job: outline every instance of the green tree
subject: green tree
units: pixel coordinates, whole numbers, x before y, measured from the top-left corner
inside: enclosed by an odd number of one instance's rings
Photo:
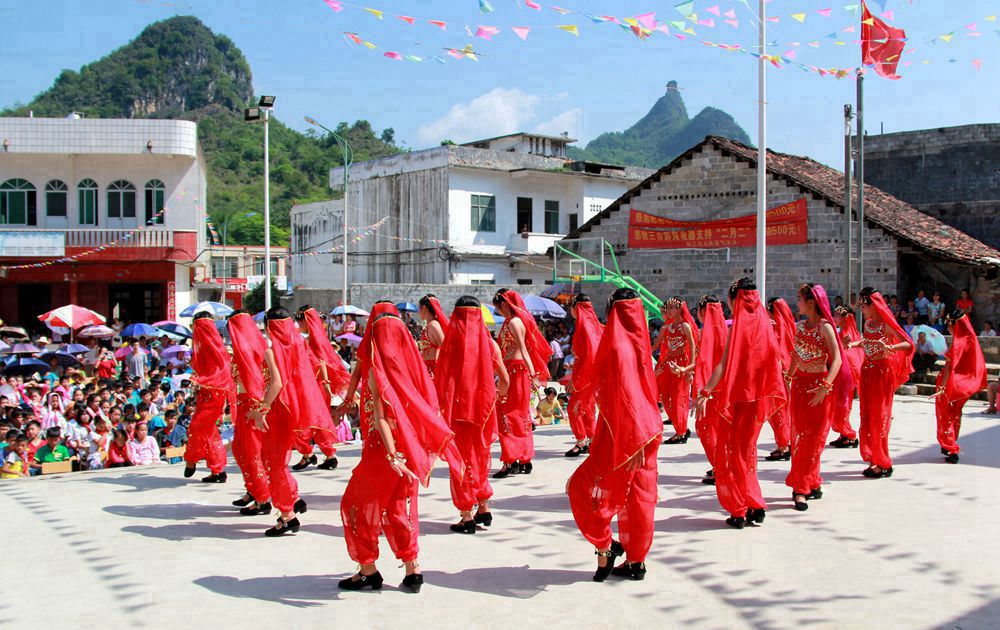
[[[243,298],[243,309],[251,314],[255,314],[264,310],[265,302],[264,288],[265,284],[262,282],[246,293]],[[280,305],[280,298],[281,294],[276,285],[272,281],[271,288],[271,300],[272,306]]]

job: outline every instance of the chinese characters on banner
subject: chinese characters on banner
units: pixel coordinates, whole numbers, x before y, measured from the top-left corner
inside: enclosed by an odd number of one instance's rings
[[[676,249],[681,248],[708,249],[744,247],[753,247],[756,242],[756,214],[707,222],[677,221],[638,211],[632,209],[629,230],[629,248],[642,248]],[[767,220],[766,241],[768,245],[782,245],[807,244],[808,214],[806,200],[803,198],[768,211]]]
[[[166,319],[170,321],[176,321],[176,281],[167,281],[167,315]]]

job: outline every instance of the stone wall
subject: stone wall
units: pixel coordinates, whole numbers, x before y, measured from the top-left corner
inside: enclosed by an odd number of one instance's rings
[[[389,300],[394,303],[405,302],[417,303],[424,295],[432,294],[437,297],[447,312],[451,311],[458,298],[465,295],[472,295],[485,304],[490,304],[495,293],[501,286],[489,285],[399,284],[355,284],[350,287],[351,303],[367,310],[377,300]],[[544,290],[545,286],[525,287],[513,287],[523,295],[531,293],[536,294]]]

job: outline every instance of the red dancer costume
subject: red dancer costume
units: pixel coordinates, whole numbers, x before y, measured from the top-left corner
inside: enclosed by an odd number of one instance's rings
[[[205,460],[212,474],[202,481],[212,483],[223,483],[227,480],[225,470],[227,455],[217,425],[218,420],[222,417],[227,401],[235,410],[235,386],[233,382],[229,355],[212,317],[200,317],[193,322],[193,352],[191,364],[194,375],[191,380],[198,385],[196,410],[188,428],[188,443],[184,457],[186,464],[185,477],[193,476],[198,461]]]
[[[532,387],[549,379],[547,364],[552,351],[539,330],[532,315],[528,312],[520,295],[512,290],[501,290],[494,299],[495,305],[498,301],[507,307],[511,316],[505,321],[499,334],[499,344],[504,362],[510,378],[510,385],[506,397],[500,400],[499,436],[501,445],[501,460],[505,466],[493,476],[500,479],[519,470],[514,470],[515,464],[521,472],[530,473],[532,469],[531,461],[534,455],[534,448],[530,402]],[[523,343],[519,343],[513,328],[515,320],[519,320],[524,328]],[[513,358],[519,353],[528,360]]]
[[[416,571],[419,526],[417,503],[418,483],[427,485],[435,458],[444,455],[454,476],[462,477],[461,459],[453,443],[454,436],[441,416],[434,387],[413,338],[391,304],[379,303],[372,309],[370,322],[358,352],[358,362],[346,397],[351,400],[360,381],[362,388],[362,433],[365,437],[361,460],[355,468],[341,501],[344,535],[350,557],[362,566],[360,573],[339,583],[342,589],[381,588],[382,579],[373,566],[379,555],[378,537],[383,530],[395,556],[407,565],[407,578],[403,585],[418,591],[423,578]]]
[[[783,373],[787,373],[790,367],[796,326],[795,318],[787,302],[780,298],[771,299],[772,322],[778,342],[782,365]],[[780,411],[769,419],[777,448],[765,458],[770,461],[790,460],[791,427],[790,414],[790,405],[785,405]],[[786,397],[790,393],[786,383]]]
[[[814,304],[816,324],[810,327],[807,321],[800,321],[796,327],[789,375],[791,383],[790,407],[793,439],[790,471],[785,484],[792,489],[796,511],[808,510],[807,498],[822,498],[820,467],[821,457],[834,415],[837,398],[834,391],[853,390],[853,382],[849,368],[842,366],[843,348],[835,328],[826,293],[821,285],[804,285],[799,292],[800,313],[807,314],[805,307],[810,301]]]
[[[861,424],[860,429],[860,447],[863,460],[870,464],[864,476],[875,478],[892,476],[892,461],[889,455],[888,441],[892,417],[892,408],[895,391],[907,381],[912,369],[912,357],[916,348],[896,320],[881,294],[874,292],[867,294],[862,290],[861,299],[865,317],[862,345],[865,355],[865,360],[862,366],[859,393]]]
[[[432,378],[434,377],[439,352],[449,329],[449,319],[436,297],[429,295],[421,299],[420,306],[423,310],[421,314],[425,317],[430,316],[418,339],[417,344],[424,362]],[[438,334],[431,334],[432,321],[436,323],[440,333],[439,341],[435,342],[432,337],[438,337]]]
[[[686,443],[690,435],[688,424],[691,385],[697,351],[696,337],[698,328],[684,301],[677,297],[672,297],[664,303],[661,310],[667,320],[661,329],[659,343],[659,361],[654,373],[658,387],[660,401],[675,430],[675,435],[663,443],[670,444]],[[677,316],[672,315],[674,311],[679,311]]]
[[[229,319],[228,326],[233,348],[233,374],[237,389],[237,399],[232,447],[234,458],[241,471],[249,501],[244,500],[233,503],[242,508],[241,513],[251,515],[271,512],[269,479],[261,455],[262,434],[248,417],[249,410],[260,403],[264,398],[266,392],[263,369],[267,344],[250,314],[238,313]]]
[[[696,392],[703,389],[711,377],[712,373],[723,357],[727,334],[727,328],[721,303],[717,301],[709,302],[704,300],[699,310],[699,316],[703,324],[695,370],[693,386]],[[714,484],[714,462],[719,418],[717,401],[709,400],[705,407],[705,413],[696,419],[696,430],[712,469],[706,476],[702,483]]]
[[[443,417],[455,435],[455,442],[464,464],[464,475],[451,477],[451,494],[454,505],[462,514],[462,522],[451,526],[452,532],[475,533],[477,523],[492,525],[492,517],[487,503],[494,493],[488,479],[491,462],[491,446],[497,437],[497,422],[496,411],[497,395],[505,395],[509,382],[497,344],[492,340],[484,322],[481,308],[478,304],[463,306],[462,298],[452,314],[448,334],[438,356],[437,371],[434,382]],[[495,383],[494,374],[500,377],[499,393]],[[473,517],[473,508],[479,508]]]
[[[745,278],[730,288],[733,314],[733,321],[723,359],[698,397],[699,414],[704,414],[704,404],[716,398],[720,416],[714,465],[718,498],[723,508],[731,514],[726,523],[741,530],[748,521],[762,523],[765,516],[766,504],[761,493],[756,473],[757,463],[756,442],[763,424],[787,403],[786,392],[781,373],[781,357],[777,339],[771,322],[752,283]]]
[[[987,388],[987,375],[984,357],[976,334],[966,314],[960,314],[957,318],[949,319],[948,323],[953,342],[946,355],[947,364],[938,377],[935,405],[937,424],[937,438],[948,463],[958,463],[960,448],[957,442],[960,433],[962,410],[970,396]]]
[[[571,397],[568,410],[569,422],[577,443],[566,455],[572,457],[588,451],[589,441],[593,439],[596,427],[596,380],[584,380],[585,375],[594,375],[593,364],[604,328],[598,319],[589,298],[583,299],[578,295],[572,306],[575,314],[575,328],[572,340],[572,350],[575,360],[573,364]]]
[[[615,574],[640,579],[645,575],[644,559],[652,543],[655,505],[657,500],[657,451],[662,432],[662,423],[656,401],[657,391],[652,369],[652,354],[643,306],[638,298],[614,300],[609,309],[608,322],[590,371],[600,373],[589,376],[597,381],[597,401],[600,417],[589,455],[568,480],[567,491],[575,521],[584,537],[596,547],[598,555],[607,558],[607,565],[599,565],[594,581],[603,581],[611,572],[615,557],[625,553],[628,562],[615,570]],[[621,544],[612,540],[611,520],[617,514]]]
[[[859,444],[856,432],[851,425],[850,417],[855,395],[860,378],[861,367],[864,360],[864,351],[860,345],[862,336],[857,326],[854,314],[845,307],[838,307],[835,315],[841,319],[839,334],[844,352],[844,364],[843,369],[849,369],[851,373],[853,386],[850,390],[844,391],[838,388],[834,392],[836,399],[832,430],[839,434],[838,438],[828,445],[838,448],[857,448]]]

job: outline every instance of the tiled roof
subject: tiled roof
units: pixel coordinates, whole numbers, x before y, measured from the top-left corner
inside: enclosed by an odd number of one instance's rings
[[[865,220],[921,250],[929,252],[939,257],[968,264],[1000,266],[1000,252],[963,232],[921,212],[912,206],[871,185],[865,185]],[[843,208],[845,192],[843,173],[808,158],[769,151],[767,164],[769,173],[816,194]],[[716,136],[709,136],[703,141],[680,156],[614,202],[568,237],[572,238],[584,231],[588,231],[649,187],[661,176],[677,168],[682,162],[706,145],[711,145],[739,160],[757,165],[757,150],[736,141]]]

